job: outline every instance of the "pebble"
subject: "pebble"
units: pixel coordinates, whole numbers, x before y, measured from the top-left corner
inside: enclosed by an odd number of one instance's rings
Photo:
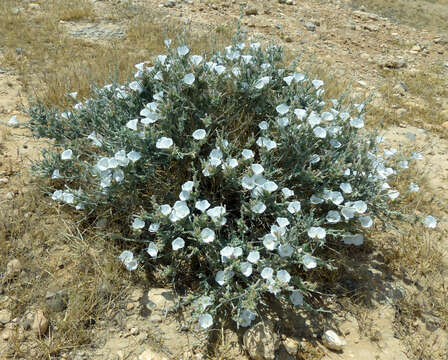
[[[249,355],[252,360],[275,360],[275,354],[280,345],[280,340],[279,335],[275,332],[273,324],[269,322],[260,322],[255,325],[246,331],[243,337],[243,344]]]
[[[308,22],[304,24],[306,25],[305,26],[307,29],[308,30],[312,32],[314,32],[316,28],[316,25],[314,23]]]
[[[37,336],[41,336],[45,334],[48,329],[49,324],[48,320],[44,315],[44,314],[42,310],[38,310],[35,314],[32,326],[32,330]]]
[[[339,351],[346,345],[346,342],[340,339],[338,335],[332,330],[326,330],[322,337],[322,341],[323,343],[327,348],[332,350]]]
[[[152,349],[146,349],[143,353],[142,352],[138,358],[138,360],[168,360],[165,356],[153,351]]]
[[[22,270],[22,266],[19,260],[17,259],[13,259],[7,263],[6,272],[5,276],[9,279],[15,277],[19,275]]]
[[[5,185],[9,183],[9,179],[5,177],[1,178],[0,179],[0,185]]]
[[[442,110],[440,113],[440,117],[442,120],[443,121],[448,121],[448,109],[446,110]]]
[[[1,311],[0,309],[0,323],[1,325],[5,325],[11,321],[11,315],[10,311],[6,309],[2,309]]]
[[[246,10],[245,13],[247,16],[254,15],[252,16],[258,15],[258,9],[256,8],[250,8]]]
[[[282,343],[289,355],[293,356],[294,358],[297,354],[299,349],[299,342],[296,340],[292,338],[286,338]]]
[[[7,200],[12,200],[14,197],[14,192],[8,192],[5,197],[6,197]]]
[[[31,3],[28,5],[30,10],[40,10],[40,5],[36,3]]]
[[[168,7],[171,8],[176,6],[176,2],[172,0],[170,0],[163,4],[164,7]]]

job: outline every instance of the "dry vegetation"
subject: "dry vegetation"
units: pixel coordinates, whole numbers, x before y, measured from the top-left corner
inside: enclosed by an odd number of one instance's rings
[[[26,339],[23,333],[15,333],[10,342],[9,355],[15,358],[24,358],[47,359],[90,342],[93,328],[100,328],[106,324],[130,287],[145,281],[145,275],[128,274],[118,264],[119,245],[95,235],[92,230],[76,226],[81,219],[75,218],[42,194],[40,188],[43,184],[34,182],[28,176],[15,173],[22,180],[16,184],[17,194],[13,202],[0,202],[0,270],[5,270],[7,261],[18,258],[25,269],[20,281],[3,281],[2,291],[10,294],[7,305],[14,317],[37,308],[44,308],[51,324],[50,334],[44,338]],[[127,79],[133,71],[131,66],[163,51],[163,41],[166,37],[175,38],[186,26],[180,22],[162,23],[154,12],[138,13],[130,3],[115,6],[108,16],[112,20],[127,19],[129,26],[126,39],[107,42],[94,42],[65,36],[62,21],[82,20],[99,21],[90,1],[51,0],[41,2],[43,12],[23,11],[16,15],[10,10],[18,6],[16,0],[1,0],[0,5],[0,45],[3,55],[2,65],[15,71],[27,91],[52,105],[64,105],[68,91],[78,91],[81,97],[88,96],[91,82],[103,84],[113,76],[119,81]],[[374,254],[382,253],[383,272],[396,279],[400,279],[408,285],[409,294],[394,304],[397,310],[396,333],[408,344],[410,359],[440,359],[444,352],[422,336],[413,337],[417,319],[442,329],[448,329],[448,287],[441,268],[446,265],[445,255],[438,245],[443,234],[431,235],[425,231],[414,231],[411,226],[402,226],[397,233],[379,228],[375,240],[355,255],[347,251],[341,259],[340,269],[324,279],[329,287],[335,283],[340,302],[356,314],[366,335],[373,336],[369,314],[371,294],[364,287],[354,290],[341,286],[348,275],[358,282],[368,281],[368,273],[352,271],[357,262],[371,259]],[[438,112],[446,92],[447,80],[440,67],[434,67],[423,73],[407,75],[392,71],[382,74],[390,80],[381,90],[386,105],[371,112],[371,117],[389,124],[409,121],[398,118],[389,108],[403,107],[412,113],[418,125],[427,124],[440,125]],[[366,5],[367,8],[400,21],[430,29],[448,31],[448,1],[376,1],[352,0],[354,6]],[[421,195],[415,196],[406,206],[409,212],[416,210],[442,215],[430,194],[424,194],[424,189]],[[66,311],[62,313],[54,312],[45,300],[48,288],[65,288],[63,300]],[[189,27],[194,52],[210,49],[213,45],[210,34]],[[424,108],[405,102],[394,94],[393,88],[400,80],[407,85],[409,93],[421,99],[428,105]],[[327,67],[311,66],[312,71],[330,84],[329,93],[340,94],[348,84],[328,77]],[[214,33],[218,43],[228,42],[232,34],[233,24],[218,27]],[[321,357],[321,352],[307,345],[302,354],[308,359]],[[5,131],[0,137],[3,143],[10,135]]]

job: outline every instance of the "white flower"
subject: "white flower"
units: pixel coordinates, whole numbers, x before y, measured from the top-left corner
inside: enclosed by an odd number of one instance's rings
[[[302,306],[303,304],[303,295],[298,291],[293,291],[290,295],[290,299],[292,304],[296,306]]]
[[[170,138],[164,137],[162,137],[158,139],[156,143],[156,148],[161,149],[169,149],[173,144],[173,140]]]
[[[289,119],[286,117],[282,117],[277,119],[277,123],[279,127],[286,127],[289,123]]]
[[[359,129],[364,127],[364,122],[361,118],[357,117],[350,119],[350,124],[351,126]]]
[[[127,155],[127,158],[134,163],[140,159],[141,158],[141,154],[138,152],[134,151],[130,151]]]
[[[243,309],[240,314],[239,321],[239,325],[243,326],[241,327],[246,327],[250,326],[252,322],[255,318],[256,317],[255,313],[249,310],[245,309]]]
[[[286,105],[288,104],[283,104],[285,103],[281,104],[276,107],[276,110],[280,115],[284,115],[289,112],[289,106]]]
[[[312,111],[309,115],[307,119],[308,122],[311,127],[315,127],[315,126],[320,124],[321,123],[321,119],[319,114],[314,111]]]
[[[339,205],[344,202],[344,199],[341,193],[337,191],[331,191],[329,194],[329,200],[331,200],[334,204]]]
[[[16,114],[15,116],[14,114],[8,121],[8,126],[10,126],[14,127],[18,125],[19,124],[17,118]]]
[[[210,203],[206,200],[199,200],[201,201],[197,201],[195,204],[196,209],[201,210],[199,211],[204,212],[210,207]]]
[[[169,48],[171,44],[171,39],[166,39],[165,38],[164,43],[167,48]]]
[[[277,278],[281,283],[285,283],[285,284],[289,283],[289,282],[291,278],[290,274],[285,270],[281,270],[277,272]]]
[[[391,157],[397,153],[397,149],[393,148],[389,149],[384,149],[384,153],[386,158],[387,158]]]
[[[266,181],[263,185],[263,189],[268,192],[271,193],[277,190],[278,188],[277,184],[275,182],[271,181]]]
[[[224,285],[233,277],[234,273],[230,271],[218,271],[215,277],[216,282],[220,285],[222,286]]]
[[[244,159],[248,160],[254,158],[254,154],[253,151],[248,149],[244,149],[242,152],[242,157],[243,155]]]
[[[74,195],[71,193],[67,191],[64,191],[62,197],[62,201],[63,201],[68,204],[73,204],[74,202]]]
[[[259,261],[260,257],[260,253],[258,251],[254,250],[252,251],[250,251],[248,255],[247,260],[251,263],[255,264]]]
[[[259,123],[258,126],[261,130],[267,130],[269,125],[268,124],[266,121],[263,121]]]
[[[156,246],[154,242],[150,242],[148,245],[147,250],[146,250],[149,255],[154,258],[157,257],[158,252],[158,248]]]
[[[188,54],[190,50],[189,49],[187,46],[183,45],[184,46],[180,46],[177,48],[177,52],[179,57],[183,57]]]
[[[403,169],[407,169],[409,168],[409,164],[408,161],[404,160],[403,161],[399,161],[398,164],[399,167]]]
[[[271,279],[272,279],[274,272],[274,270],[270,267],[266,267],[262,270],[261,275],[261,277],[266,280]]]
[[[263,244],[267,250],[273,251],[277,246],[278,245],[277,238],[276,236],[270,233],[271,234],[266,234],[263,238]]]
[[[353,202],[353,207],[357,213],[361,214],[367,211],[367,205],[364,201],[360,200]]]
[[[342,241],[347,245],[352,245],[359,246],[364,242],[364,238],[363,235],[359,234],[356,234],[354,235],[350,233],[345,233],[342,238]]]
[[[418,192],[420,188],[419,187],[417,184],[413,183],[412,182],[409,186],[409,192]]]
[[[400,194],[398,190],[390,189],[392,190],[388,190],[387,194],[391,200],[395,200]]]
[[[326,130],[323,128],[318,126],[313,129],[313,133],[316,137],[321,138],[325,138],[327,134]]]
[[[313,164],[318,163],[320,160],[320,156],[316,154],[313,154],[310,158],[310,163]]]
[[[434,217],[430,215],[429,215],[425,218],[424,223],[424,225],[429,228],[435,228],[437,225],[437,219]]]
[[[301,120],[305,119],[306,115],[307,115],[307,111],[304,109],[296,109],[295,108],[294,113],[299,120]]]
[[[191,57],[190,55],[190,60],[193,65],[197,66],[203,61],[203,57],[199,55],[192,55]]]
[[[207,329],[213,325],[213,319],[211,315],[209,314],[204,314],[200,315],[198,320],[199,324],[203,329]]]
[[[351,207],[346,206],[341,209],[341,212],[345,219],[348,220],[353,218],[355,214],[355,209]]]
[[[320,80],[314,79],[316,80],[312,80],[312,85],[316,88],[314,89],[318,89],[325,84],[324,83],[322,80]]]
[[[215,233],[212,229],[208,228],[204,228],[201,232],[200,236],[201,236],[202,241],[206,243],[210,243],[214,241],[215,237]]]
[[[252,206],[252,211],[258,214],[262,214],[266,209],[266,205],[262,202],[258,201],[255,205]]]
[[[285,199],[290,197],[294,195],[294,191],[289,189],[289,188],[286,188],[286,187],[281,190],[283,195],[285,198]]]
[[[93,131],[88,137],[89,140],[92,140],[92,144],[95,146],[101,146],[102,144],[103,143],[99,140],[95,131]]]
[[[164,204],[159,207],[159,209],[162,214],[162,215],[167,216],[171,214],[172,210],[171,206],[168,204]]]
[[[68,149],[64,151],[61,154],[61,160],[68,160],[72,159],[73,153],[74,152],[70,149]]]
[[[284,236],[286,232],[286,228],[285,227],[281,227],[274,224],[274,225],[271,226],[271,234],[275,236],[277,238],[282,237]]]
[[[361,226],[365,228],[369,228],[373,225],[373,221],[370,216],[361,216],[363,217],[359,217],[359,219]]]
[[[317,261],[314,257],[307,254],[303,256],[302,261],[305,269],[308,270],[312,269],[317,267]]]
[[[338,211],[332,210],[330,210],[327,215],[326,218],[326,220],[330,223],[335,224],[333,223],[338,223],[341,219],[341,217]]]
[[[215,221],[224,215],[226,211],[224,206],[217,206],[208,210],[207,211],[207,215]]]
[[[130,120],[126,123],[126,127],[127,127],[132,130],[136,131],[137,129],[138,119],[132,119],[134,120]]]
[[[225,164],[222,165],[224,169],[225,168],[230,168],[232,169],[238,166],[238,163],[237,159],[233,158],[229,159],[227,159]]]
[[[167,56],[165,55],[158,55],[157,57],[157,61],[161,63],[163,65],[164,65],[167,58]]]
[[[340,184],[340,188],[344,193],[348,194],[352,193],[352,188],[350,184],[348,183],[342,183]]]
[[[194,131],[192,135],[195,140],[201,140],[205,138],[206,136],[206,131],[203,129],[198,129]]]
[[[123,181],[125,176],[123,170],[119,169],[115,169],[112,175],[113,179],[118,183]]]
[[[310,202],[315,205],[323,203],[324,201],[323,199],[313,194],[310,198]]]
[[[213,70],[219,75],[223,74],[226,70],[225,66],[221,65],[218,65],[213,68]]]
[[[294,202],[290,202],[287,208],[288,212],[291,212],[289,213],[294,214],[300,211],[301,209],[301,205],[299,201],[292,201]]]
[[[294,78],[293,76],[286,76],[288,77],[284,77],[283,79],[286,83],[289,87],[292,82]]]
[[[159,230],[160,226],[160,223],[151,223],[148,229],[150,233],[155,233]]]
[[[421,160],[423,159],[423,155],[422,154],[418,152],[414,152],[411,157],[413,157],[411,158],[417,160]]]
[[[132,271],[136,269],[138,267],[138,263],[136,259],[134,259],[133,254],[133,253],[127,250],[126,250],[122,252],[119,258],[126,267],[128,271]]]
[[[195,77],[193,73],[190,73],[186,74],[183,78],[183,82],[187,85],[192,85],[194,83],[195,79]]]
[[[277,217],[276,221],[280,227],[284,228],[290,224],[289,220],[287,218],[283,217]]]
[[[326,235],[326,231],[324,228],[320,227],[310,227],[307,232],[309,237],[315,239],[324,239]]]
[[[172,248],[175,252],[176,251],[184,247],[185,246],[185,242],[182,238],[178,237],[176,239],[172,241]]]
[[[145,222],[139,218],[135,218],[132,224],[132,228],[136,230],[141,229],[145,227]]]
[[[265,76],[256,81],[255,85],[253,86],[257,89],[261,89],[265,87],[270,81],[270,77],[269,76]]]
[[[333,139],[330,139],[330,145],[336,149],[340,148],[342,145],[342,143],[337,140]]]
[[[240,266],[241,271],[244,276],[249,277],[252,273],[253,269],[252,268],[252,264],[248,262],[242,262]]]
[[[252,170],[255,175],[262,174],[264,171],[264,169],[262,165],[258,164],[252,164],[251,167]]]
[[[60,171],[59,169],[55,169],[52,174],[51,179],[58,179],[63,177],[60,175]]]
[[[176,201],[173,207],[173,209],[169,217],[172,222],[176,222],[184,218],[190,214],[190,210],[185,201]]]
[[[294,250],[293,247],[289,244],[281,244],[278,248],[279,255],[282,257],[290,257],[292,254]]]
[[[130,83],[129,84],[129,88],[134,91],[140,94],[141,93],[144,91],[143,87],[138,81],[134,81]]]

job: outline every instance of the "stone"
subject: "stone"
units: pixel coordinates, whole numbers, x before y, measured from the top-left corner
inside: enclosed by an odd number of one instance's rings
[[[49,323],[43,312],[44,311],[39,310],[34,314],[34,318],[32,326],[32,330],[37,336],[41,336],[45,334],[48,329]]]
[[[174,308],[177,302],[177,297],[174,292],[168,289],[160,288],[154,288],[149,290],[147,294],[147,298],[146,307],[151,311],[164,313],[168,312]]]
[[[14,278],[20,274],[22,270],[22,267],[20,261],[17,259],[13,259],[7,263],[7,266],[5,276],[8,279]]]
[[[276,351],[280,345],[280,337],[274,330],[274,325],[270,322],[259,322],[251,328],[246,331],[243,337],[243,343],[246,350],[252,360],[274,360]]]
[[[245,12],[245,13],[247,16],[251,16],[251,15],[253,16],[258,15],[258,9],[256,8],[248,8]]]
[[[168,360],[168,358],[161,354],[153,351],[152,349],[146,349],[143,353],[142,352],[138,358],[138,360]]]
[[[397,59],[389,59],[385,61],[384,66],[384,67],[392,69],[398,69],[407,67],[407,62],[403,59],[395,58]]]
[[[295,2],[292,0],[286,0],[286,4],[289,5],[295,5]]]
[[[1,311],[0,309],[0,325],[4,325],[8,324],[11,320],[11,315],[10,311],[6,309],[2,309]]]
[[[31,3],[28,5],[30,10],[40,10],[40,8],[41,8],[39,4],[35,3]]]
[[[442,120],[443,121],[448,121],[448,109],[446,110],[442,110],[440,113],[440,117]]]
[[[163,4],[164,7],[168,7],[171,8],[176,6],[176,1],[172,0],[168,0],[165,4]]]
[[[5,197],[6,197],[7,200],[13,200],[15,195],[14,196],[14,192],[8,192]]]
[[[4,177],[0,178],[0,186],[3,185],[5,185],[9,183],[9,179],[7,177]]]
[[[448,121],[444,121],[446,122],[443,122],[441,126],[446,130],[448,130]]]
[[[337,351],[341,351],[346,344],[346,342],[340,339],[340,337],[332,330],[326,330],[322,336],[322,343],[329,349]]]
[[[66,300],[67,295],[66,291],[62,290],[58,290],[52,289],[54,290],[49,290],[47,291],[45,299],[46,299],[46,303],[49,309],[54,312],[60,312],[64,311],[67,307]]]
[[[314,32],[316,28],[316,25],[315,24],[311,22],[307,22],[306,24],[305,22],[305,26],[307,29],[308,30],[312,32]]]
[[[396,110],[396,113],[397,117],[402,117],[407,114],[408,111],[406,110],[408,109],[400,108]]]
[[[282,342],[284,347],[288,354],[292,356],[296,356],[298,352],[299,348],[299,342],[295,339],[291,338],[287,338]]]

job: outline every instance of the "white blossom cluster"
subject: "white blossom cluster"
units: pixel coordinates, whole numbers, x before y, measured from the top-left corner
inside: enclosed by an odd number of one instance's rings
[[[326,264],[318,255],[329,239],[336,240],[343,246],[361,246],[379,214],[388,214],[389,203],[404,195],[389,185],[399,171],[404,171],[423,155],[416,153],[406,159],[393,148],[388,148],[381,137],[370,136],[365,130],[365,104],[346,105],[336,99],[325,99],[325,82],[294,70],[278,68],[282,50],[274,46],[263,49],[260,43],[239,42],[209,56],[191,55],[187,45],[171,48],[171,41],[166,40],[167,54],[155,57],[154,61],[136,64],[135,81],[122,85],[110,84],[98,90],[98,98],[76,103],[73,108],[57,116],[68,128],[73,121],[83,126],[83,146],[66,147],[53,161],[60,166],[51,168],[51,178],[59,183],[69,178],[70,166],[83,164],[89,171],[84,172],[84,188],[74,191],[69,189],[53,191],[52,199],[83,209],[99,199],[104,202],[121,192],[134,197],[136,204],[127,218],[130,234],[144,244],[144,252],[125,250],[119,258],[129,271],[136,270],[143,261],[170,263],[170,273],[180,273],[185,263],[198,268],[191,269],[201,280],[201,289],[194,298],[198,324],[205,329],[212,327],[218,311],[228,311],[239,326],[248,327],[256,320],[262,296],[281,297],[294,306],[307,306],[308,285],[302,280],[302,275]],[[98,116],[110,125],[93,127],[86,117],[93,109],[102,109]],[[145,188],[155,196],[151,202],[139,202]],[[433,229],[438,220],[428,215],[422,223]],[[122,110],[116,117],[105,117],[112,105]],[[153,185],[168,182],[169,190],[157,193]],[[411,182],[407,194],[419,191],[419,185]]]

